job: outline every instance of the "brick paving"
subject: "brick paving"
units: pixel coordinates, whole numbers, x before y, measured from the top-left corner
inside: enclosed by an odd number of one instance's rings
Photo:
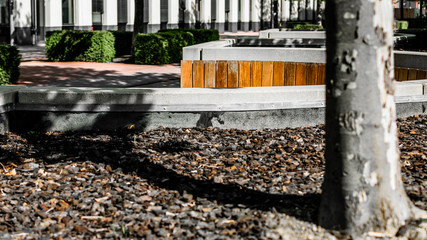
[[[112,63],[69,62],[48,62],[45,53],[45,45],[42,43],[35,46],[18,46],[22,56],[22,61],[20,67],[21,73],[20,78],[16,85],[31,86],[46,86],[69,87],[95,87],[118,88],[132,88],[136,87],[147,88],[180,88],[180,64],[154,65],[139,65],[135,64],[119,63],[123,58],[115,58]],[[225,33],[220,35],[222,39],[228,38],[245,37],[257,37],[259,32],[240,32],[236,33]]]

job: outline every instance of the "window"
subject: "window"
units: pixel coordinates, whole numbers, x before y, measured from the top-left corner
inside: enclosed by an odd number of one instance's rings
[[[73,25],[74,21],[74,13],[73,0],[62,0],[62,21],[63,25]]]
[[[118,23],[127,23],[127,9],[127,0],[118,0]]]
[[[102,25],[102,21],[103,7],[103,0],[92,0],[92,19],[93,25]]]

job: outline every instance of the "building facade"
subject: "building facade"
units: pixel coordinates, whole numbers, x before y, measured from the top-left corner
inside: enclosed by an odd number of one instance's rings
[[[217,29],[221,32],[254,31],[268,28],[279,27],[281,22],[288,21],[316,21],[321,0],[0,0],[0,41],[4,43],[25,44],[34,44],[45,39],[45,32],[52,30],[70,29],[81,30],[119,30],[132,31],[135,14],[135,1],[144,1],[143,17],[144,21],[144,31],[148,33],[169,28],[210,28]]]

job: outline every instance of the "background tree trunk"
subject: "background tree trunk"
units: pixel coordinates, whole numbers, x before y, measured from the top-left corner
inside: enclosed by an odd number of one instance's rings
[[[321,205],[319,212],[319,224],[329,229],[341,230],[355,236],[377,232],[394,236],[401,226],[412,220],[416,209],[406,195],[401,178],[400,171],[397,131],[395,120],[395,112],[393,78],[393,15],[392,1],[370,0],[355,0],[349,1],[331,0],[326,2],[327,40],[327,66],[326,79],[327,95],[326,118],[326,168]]]
[[[134,28],[133,34],[132,49],[132,56],[134,56],[134,42],[135,38],[138,33],[143,33],[144,31],[144,0],[135,0],[135,9]]]

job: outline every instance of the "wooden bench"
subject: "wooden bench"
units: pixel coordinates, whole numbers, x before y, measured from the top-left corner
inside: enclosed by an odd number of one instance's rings
[[[219,61],[189,60],[183,60],[181,63],[181,88],[225,88],[248,87],[294,86],[299,85],[321,85],[325,83],[325,64],[318,63],[285,62],[273,61]],[[395,76],[396,80],[401,81],[427,79],[427,71],[407,68],[395,68]]]

